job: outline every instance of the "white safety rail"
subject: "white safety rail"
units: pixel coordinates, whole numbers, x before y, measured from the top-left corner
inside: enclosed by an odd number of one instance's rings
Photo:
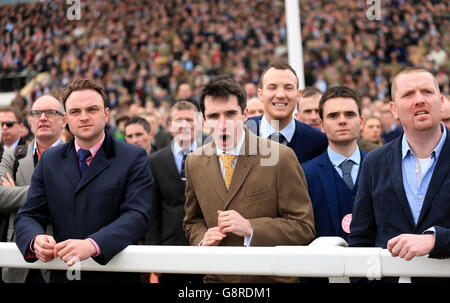
[[[450,259],[431,259],[426,256],[417,257],[410,261],[406,261],[400,258],[393,258],[388,251],[380,248],[352,248],[344,247],[348,244],[342,239],[337,237],[323,237],[317,239],[308,246],[247,247],[203,247],[181,246],[157,246],[131,245],[118,254],[106,265],[100,265],[91,259],[80,262],[69,268],[59,258],[47,263],[39,261],[32,263],[25,262],[15,243],[0,243],[0,267],[31,268],[69,270],[132,272],[152,272],[175,273],[261,275],[312,277],[330,277],[330,282],[348,282],[348,277],[359,277],[378,278],[390,276],[413,277],[450,277]]]

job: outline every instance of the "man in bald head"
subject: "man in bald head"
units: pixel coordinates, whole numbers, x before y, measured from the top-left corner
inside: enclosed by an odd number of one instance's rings
[[[255,97],[247,100],[247,105],[245,111],[247,112],[248,116],[248,117],[252,117],[261,116],[264,114],[264,105],[259,99]]]
[[[45,95],[37,99],[32,105],[30,112],[30,122],[35,138],[29,145],[18,145],[15,149],[11,149],[5,152],[0,163],[0,212],[7,214],[7,219],[0,223],[5,229],[1,231],[4,236],[1,240],[11,242],[15,241],[13,230],[13,222],[18,209],[24,204],[31,181],[34,168],[43,152],[51,147],[59,144],[62,142],[60,138],[66,123],[64,116],[64,109],[61,102],[53,96]],[[4,282],[22,283],[25,282],[43,282],[46,277],[42,276],[40,270],[32,269],[33,270],[23,269],[3,268],[2,273],[2,278]]]

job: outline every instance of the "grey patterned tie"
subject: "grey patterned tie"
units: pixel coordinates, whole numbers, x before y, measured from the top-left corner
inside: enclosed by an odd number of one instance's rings
[[[346,183],[350,190],[353,190],[353,186],[354,186],[352,177],[351,175],[352,167],[355,163],[351,160],[344,160],[339,166],[341,169],[343,173],[343,179],[345,183]]]

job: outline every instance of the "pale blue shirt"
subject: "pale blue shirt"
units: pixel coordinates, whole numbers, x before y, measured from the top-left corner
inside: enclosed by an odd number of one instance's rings
[[[19,136],[19,139],[18,139],[8,148],[13,149],[18,145],[18,144],[21,138]],[[4,151],[5,150],[9,147],[5,144],[3,146]]]
[[[340,154],[334,151],[328,145],[327,152],[330,160],[333,166],[341,177],[343,177],[343,173],[341,167],[340,169],[339,165],[346,160],[351,160],[355,163],[352,167],[351,176],[352,176],[353,184],[356,184],[356,180],[357,178],[361,160],[361,155],[358,146],[356,146],[355,150],[349,158],[347,158]]]
[[[442,135],[438,144],[432,152],[430,158],[423,160],[417,158],[408,143],[405,134],[403,134],[402,143],[402,172],[403,184],[411,211],[415,224],[417,223],[431,178],[441,151],[447,136],[447,131],[441,122]]]
[[[260,129],[259,134],[259,136],[266,139],[274,133],[278,132],[278,131],[273,128],[267,119],[265,115],[263,115],[261,119]],[[288,144],[292,139],[294,135],[296,127],[294,118],[279,132],[287,139]]]
[[[183,148],[175,141],[177,140],[173,140],[172,145],[172,151],[177,169],[180,174],[181,172],[181,168],[183,156]],[[191,152],[197,149],[197,142],[194,140],[193,144],[190,146],[190,150]]]

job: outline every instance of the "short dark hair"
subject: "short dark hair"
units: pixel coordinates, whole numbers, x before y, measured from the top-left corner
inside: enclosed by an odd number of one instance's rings
[[[12,112],[14,115],[18,123],[22,123],[23,121],[23,116],[21,112],[17,107],[13,106],[6,105],[8,106],[0,106],[0,112]]]
[[[319,102],[319,115],[322,120],[323,120],[323,107],[327,100],[335,98],[349,98],[353,99],[356,103],[358,108],[358,113],[361,117],[362,111],[362,107],[361,102],[357,95],[355,91],[350,88],[343,86],[339,86],[337,87],[333,87],[327,90],[322,96]]]
[[[247,99],[245,91],[241,85],[235,80],[228,76],[219,76],[204,86],[201,92],[199,99],[200,108],[202,113],[205,118],[205,98],[208,96],[215,98],[223,98],[227,99],[231,96],[235,96],[241,109],[242,113],[244,113],[247,103]]]
[[[271,61],[265,68],[261,74],[259,82],[259,88],[263,88],[263,78],[265,74],[269,69],[273,68],[279,70],[289,70],[295,75],[297,82],[297,90],[299,87],[299,80],[297,75],[294,69],[287,63],[281,60],[273,60],[275,61]]]
[[[72,81],[68,87],[66,87],[62,93],[62,101],[65,109],[66,107],[66,102],[71,93],[75,91],[86,90],[94,90],[98,92],[101,96],[104,102],[104,108],[108,108],[108,98],[102,86],[101,86],[94,81],[90,79],[86,78],[81,78],[73,81]]]
[[[134,124],[138,124],[142,126],[148,134],[151,130],[151,127],[148,121],[145,119],[141,117],[137,116],[134,116],[130,118],[125,122],[124,128],[125,130],[127,126]]]

